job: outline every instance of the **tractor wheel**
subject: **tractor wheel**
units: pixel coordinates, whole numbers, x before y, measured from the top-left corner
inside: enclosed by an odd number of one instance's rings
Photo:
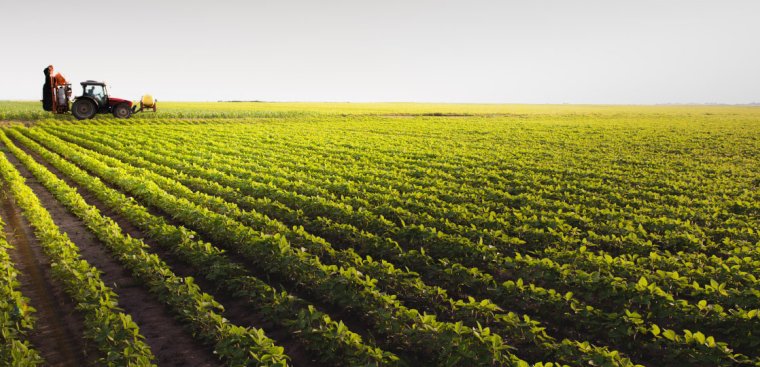
[[[119,104],[113,108],[113,113],[114,117],[118,118],[122,118],[125,119],[130,117],[132,112],[128,105],[126,104]]]
[[[88,99],[77,99],[73,104],[72,108],[72,112],[75,117],[80,120],[93,118],[97,112],[96,107],[94,103]]]

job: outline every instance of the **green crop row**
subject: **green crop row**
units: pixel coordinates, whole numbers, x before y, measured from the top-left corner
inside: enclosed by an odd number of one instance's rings
[[[663,343],[664,342],[668,342],[668,340],[664,338],[662,338]],[[563,299],[564,298],[560,296],[558,298],[564,301],[567,301]],[[654,328],[658,327],[655,325],[653,325],[652,330],[656,330]],[[654,335],[655,338],[659,337],[657,336],[659,335]],[[631,328],[634,330],[636,330],[636,328]],[[643,332],[647,332],[646,330]],[[632,323],[631,325],[633,325]],[[670,334],[669,332],[668,334]]]
[[[223,150],[224,154],[208,154],[215,151],[215,146],[221,144],[213,141],[205,141],[202,151],[195,149],[196,158],[202,158],[207,164],[216,160],[234,158],[236,168],[245,172],[267,172],[265,179],[310,196],[319,195],[327,198],[343,201],[355,207],[370,207],[373,211],[381,210],[400,196],[407,192],[413,192],[413,201],[407,198],[401,206],[411,204],[414,211],[435,214],[443,209],[446,214],[446,221],[433,215],[428,215],[428,225],[446,231],[439,223],[451,227],[453,221],[466,223],[455,227],[472,241],[482,240],[486,244],[498,246],[500,250],[510,253],[518,249],[533,254],[525,245],[525,241],[517,238],[530,238],[539,243],[548,232],[534,228],[529,232],[511,233],[509,238],[501,231],[516,228],[520,231],[530,229],[532,225],[546,226],[552,234],[569,223],[597,221],[596,217],[581,219],[574,218],[580,205],[559,207],[558,211],[544,213],[538,208],[532,207],[541,202],[532,201],[526,210],[534,212],[531,217],[524,217],[521,210],[514,213],[514,218],[524,218],[524,220],[535,220],[537,213],[545,217],[553,217],[560,222],[554,223],[550,222],[533,224],[529,221],[521,223],[507,223],[490,211],[484,216],[468,211],[466,207],[473,205],[465,199],[457,201],[456,205],[442,204],[438,197],[451,197],[457,195],[455,191],[444,192],[437,195],[424,195],[423,191],[442,183],[448,182],[425,177],[425,184],[421,181],[412,189],[396,186],[397,184],[380,177],[359,178],[360,185],[347,185],[330,181],[343,178],[356,181],[356,176],[341,176],[341,168],[345,171],[346,167],[336,166],[326,166],[324,160],[318,165],[306,165],[295,163],[296,159],[282,159],[293,155],[293,151],[287,152],[280,151],[270,152],[272,146],[268,145],[266,150],[255,150],[238,145],[235,149],[227,148]],[[726,282],[730,285],[735,276],[740,276],[736,280],[740,282],[747,280],[753,285],[757,280],[751,273],[737,269],[735,265],[744,266],[741,259],[734,257],[728,258],[731,262],[716,258],[704,257],[704,254],[694,254],[694,259],[689,258],[690,254],[679,253],[678,258],[685,258],[690,260],[673,269],[691,277],[696,276],[701,283],[710,284],[710,271],[715,271],[718,282]],[[397,224],[403,221],[404,209],[389,207],[390,212],[380,213]],[[355,194],[361,188],[360,193],[368,200],[374,197],[375,189],[387,193],[368,203],[364,200],[359,200],[351,195],[351,188]],[[666,269],[675,265],[663,264],[661,262],[671,256],[659,256],[654,267],[648,267],[654,270]],[[153,143],[144,137],[132,135],[130,144]],[[281,161],[274,169],[265,158],[272,153]],[[293,176],[285,177],[280,175],[286,167],[293,167],[296,172]],[[590,248],[594,248],[592,244],[585,240],[580,242],[570,240],[569,244],[585,245]],[[155,131],[150,135],[171,141],[172,137],[167,137],[159,131]],[[489,232],[488,223],[492,220],[497,220],[491,224],[501,228],[493,233]],[[421,203],[425,199],[435,200],[436,204],[427,208]],[[651,260],[649,256],[639,258],[636,254],[639,266],[644,265],[643,261]],[[488,193],[478,194],[482,203],[489,203],[482,200],[493,195]],[[177,145],[186,145],[183,141],[187,134],[176,139]],[[698,268],[683,268],[690,263],[700,264]],[[755,260],[750,269],[754,271],[760,263]],[[726,272],[723,265],[732,265],[732,271]],[[306,185],[321,177],[318,184]],[[326,190],[335,187],[332,194]],[[567,242],[568,238],[563,237],[561,242]],[[404,175],[396,174],[396,180]],[[473,197],[473,193],[467,193],[467,197]],[[455,219],[462,215],[468,215],[464,218]],[[73,129],[69,129],[69,133],[76,133]],[[224,141],[231,139],[234,141],[235,137],[230,137]],[[708,266],[711,261],[716,266]],[[592,209],[583,207],[583,211]],[[591,232],[590,236],[599,236]],[[602,252],[600,256],[608,255]],[[388,188],[394,189],[389,193]],[[568,254],[572,250],[565,250]],[[721,279],[725,275],[727,280]],[[476,208],[474,211],[483,211]],[[209,133],[204,132],[204,137]],[[634,278],[640,278],[641,274]],[[598,225],[595,230],[599,230]]]
[[[102,177],[107,176],[122,179],[122,185],[132,186],[131,193],[138,196],[148,204],[161,209],[178,220],[196,227],[209,236],[213,241],[223,244],[252,264],[283,282],[288,282],[314,297],[339,307],[351,310],[385,337],[385,341],[401,351],[411,349],[432,363],[443,364],[462,363],[476,365],[526,365],[523,361],[514,356],[500,336],[492,333],[489,328],[463,326],[461,322],[454,323],[438,321],[435,316],[420,313],[416,310],[405,307],[393,297],[381,293],[370,279],[355,270],[322,264],[318,259],[298,249],[292,248],[286,239],[277,233],[273,236],[260,233],[233,220],[168,194],[155,185],[150,185],[139,178],[131,178],[118,169],[108,167],[96,159],[72,152],[62,145],[60,140],[56,143],[45,142],[45,145]],[[39,133],[25,130],[32,138],[40,138]],[[108,176],[108,170],[115,172]]]
[[[678,286],[691,292],[690,296],[695,299],[695,303],[704,299],[710,302],[712,308],[720,308],[721,300],[727,304],[748,307],[752,307],[757,305],[758,297],[758,292],[756,289],[757,281],[755,280],[748,284],[746,289],[739,290],[728,287],[723,283],[718,282],[716,285],[716,280],[710,279],[708,283],[703,285],[695,284],[688,282],[680,276],[676,277],[674,273],[655,272],[654,274],[648,275],[650,279],[668,288],[669,293],[673,290],[673,286]],[[595,256],[591,252],[585,256],[590,257],[588,267],[598,268],[600,265],[609,264],[609,256]],[[644,274],[630,274],[627,279],[632,286],[638,282]],[[625,275],[625,271],[623,274],[612,273],[607,276],[611,277]],[[246,172],[258,172],[262,169],[251,169]],[[391,231],[385,228],[381,228],[377,231],[386,232]],[[755,278],[750,274],[746,274],[750,279]],[[230,167],[222,163],[219,164],[223,167]],[[579,263],[574,258],[574,263]],[[435,235],[435,228],[432,234]],[[247,176],[246,179],[253,178]],[[340,209],[333,208],[334,211]],[[197,161],[198,158],[193,157]]]
[[[157,256],[146,251],[147,245],[140,240],[125,235],[111,218],[101,215],[98,209],[88,203],[71,187],[13,144],[1,130],[0,139],[6,146],[59,201],[83,221],[86,225],[109,249],[122,264],[138,279],[145,283],[153,294],[172,309],[174,313],[188,325],[198,337],[214,346],[215,354],[227,360],[230,365],[237,366],[259,365],[274,366],[286,366],[286,358],[281,347],[277,346],[265,335],[262,329],[248,329],[232,324],[221,315],[223,308],[213,297],[201,291],[191,278],[182,278],[174,274],[168,266]]]
[[[740,289],[729,287],[718,276],[718,281],[708,278],[708,283],[703,285],[693,282],[689,282],[687,277],[677,271],[668,272],[659,269],[655,272],[643,272],[639,263],[635,263],[619,258],[613,258],[606,254],[596,254],[590,251],[560,250],[549,250],[548,257],[553,260],[568,259],[564,261],[576,267],[583,265],[586,269],[595,269],[600,272],[605,268],[607,277],[614,277],[625,276],[630,284],[635,284],[644,276],[648,278],[649,284],[656,283],[662,288],[674,296],[685,295],[687,299],[700,304],[708,302],[709,306],[700,307],[700,309],[722,308],[722,304],[736,305],[742,307],[754,307],[758,300],[758,290],[751,286]],[[718,269],[728,274],[736,275],[744,277],[753,284],[757,283],[751,273],[743,272],[733,267],[728,272],[728,264],[723,264]],[[388,218],[401,217],[403,213],[396,210],[390,215],[384,215]],[[666,258],[653,253],[647,258],[655,258],[659,261]],[[380,199],[390,202],[395,198],[388,194]],[[370,204],[354,203],[353,207],[370,207]],[[251,172],[262,172],[264,168],[247,168]],[[209,158],[196,149],[194,153],[205,159]],[[403,219],[415,224],[414,219],[407,215]],[[698,271],[693,271],[702,274],[709,266],[704,266]],[[279,180],[278,186],[287,185],[287,181]],[[374,211],[383,204],[371,206]],[[365,188],[372,183],[367,183],[359,187]],[[341,194],[342,200],[350,196]],[[212,144],[206,142],[206,150]],[[474,224],[479,219],[475,218],[471,220]],[[276,172],[269,167],[268,172]],[[429,214],[426,219],[433,219]],[[429,220],[424,225],[431,225]],[[453,212],[447,208],[446,213]],[[308,186],[313,189],[318,186]],[[477,234],[481,231],[471,231]],[[213,158],[206,161],[213,162]],[[489,243],[488,239],[482,242]],[[271,176],[266,180],[272,180]],[[329,183],[323,186],[329,187]]]
[[[43,364],[44,362],[38,351],[34,349],[26,338],[28,332],[34,328],[34,319],[33,315],[35,311],[29,304],[29,300],[19,291],[18,273],[7,251],[13,247],[6,240],[4,224],[0,218],[0,364],[8,366],[35,366]]]
[[[409,171],[398,171],[402,165],[397,157],[383,165],[383,170],[350,167],[340,164],[346,161],[331,155],[316,165],[303,165],[296,159],[286,159],[303,146],[280,149],[268,143],[266,150],[246,147],[237,136],[225,136],[222,143],[206,140],[202,151],[195,150],[196,156],[210,163],[218,159],[233,158],[238,169],[244,168],[246,172],[269,172],[267,180],[311,196],[318,195],[345,202],[351,206],[370,208],[398,224],[403,221],[414,223],[402,207],[418,212],[428,212],[427,225],[445,231],[453,226],[471,240],[492,244],[508,254],[517,250],[532,253],[525,240],[535,243],[558,240],[566,247],[574,244],[574,248],[564,250],[567,255],[582,244],[592,249],[594,240],[624,230],[629,233],[624,240],[630,242],[638,242],[647,237],[659,241],[642,226],[649,228],[650,217],[640,216],[627,219],[639,223],[638,228],[621,222],[606,231],[600,220],[604,216],[617,215],[617,212],[601,211],[596,216],[593,211],[604,198],[596,198],[594,203],[583,205],[580,197],[565,195],[545,212],[546,203],[525,195],[535,190],[531,185],[509,189],[521,191],[516,197],[500,190],[486,181],[469,183],[471,190],[463,191],[456,187],[439,187],[440,184],[464,184],[451,177],[437,179],[430,174],[440,172],[427,169],[424,178],[405,176]],[[722,259],[700,253],[678,253],[677,257],[689,260],[672,270],[682,273],[675,286],[689,285],[685,290],[693,292],[692,281],[709,284],[712,279],[730,285],[735,281],[744,286],[758,282],[753,274],[760,266],[760,260],[748,260],[735,256]],[[500,203],[513,201],[529,207],[514,212],[510,222],[490,211],[481,216],[482,204],[498,205],[487,198],[493,198]],[[188,132],[168,135],[164,129],[151,135],[183,145]],[[652,226],[666,225],[669,231],[675,228],[684,229],[689,223],[680,224],[660,215]],[[563,232],[589,231],[588,238],[580,241],[564,235]],[[564,192],[589,191],[565,181],[558,189]],[[672,256],[658,256],[652,270],[668,269],[662,262]],[[351,155],[378,165],[376,152],[369,158],[350,150]],[[294,173],[288,177],[272,176],[292,167]],[[336,181],[336,177],[356,182],[362,185],[347,185]],[[637,269],[646,264],[650,257],[638,257]],[[476,192],[480,200],[477,206],[470,203]],[[491,177],[486,171],[472,175],[476,177]],[[132,135],[132,145],[145,140]],[[435,215],[442,210],[446,213],[445,219]],[[214,136],[213,132],[204,131],[204,137]],[[638,280],[644,274],[641,272],[632,278]],[[690,263],[699,264],[699,267],[685,267]],[[271,166],[273,156],[278,167]],[[397,203],[397,208],[389,207],[389,203]],[[430,195],[424,192],[439,188]],[[406,182],[400,182],[399,177],[406,177]],[[440,198],[449,198],[455,205]],[[679,217],[668,211],[667,216]],[[409,170],[420,169],[415,164]],[[748,265],[749,272],[740,269]],[[410,194],[411,198],[404,199],[404,194]],[[610,256],[602,251],[599,256]],[[725,270],[726,265],[732,267],[730,271]],[[229,148],[232,142],[236,148]]]
[[[640,320],[626,322],[625,318],[617,318],[613,315],[607,316],[603,316],[597,312],[594,312],[597,314],[596,318],[601,321],[609,325],[609,330],[618,330],[623,333],[618,337],[623,338],[627,338],[629,333],[637,333],[642,332],[649,335],[650,329],[653,330],[658,325],[653,325],[653,327],[641,329],[641,325],[637,324]],[[632,285],[638,292],[643,293],[643,297],[654,296],[661,296],[665,295],[660,288],[654,286],[648,282],[645,286],[641,282],[637,282]],[[547,259],[532,259],[528,257],[524,258],[516,257],[515,259],[526,265],[537,266],[537,271],[533,271],[538,275],[542,275],[547,271]],[[586,309],[587,306],[582,305],[576,305],[578,302],[571,299],[563,299],[563,296],[556,300],[562,302],[564,310],[566,314],[568,309]],[[283,198],[281,193],[273,192],[271,186],[264,187],[268,190],[263,196],[274,198],[290,203],[289,198]],[[307,203],[302,203],[294,204],[298,207],[307,208],[312,211],[323,204],[317,201],[312,200]],[[126,153],[119,150],[110,150],[109,152],[129,161],[136,162],[134,161],[140,158],[130,156]],[[333,204],[327,209],[313,215],[331,215],[338,211]],[[209,177],[216,181],[237,185],[233,182],[227,182],[222,174],[218,173]],[[192,166],[187,164],[181,167],[186,172],[196,172],[202,169],[200,166]],[[175,160],[174,162],[175,166],[181,162],[192,162],[193,157],[184,156],[181,161]],[[168,152],[164,152],[164,154],[156,155],[161,157],[161,159],[165,161],[170,154]],[[745,312],[749,318],[756,317],[751,310]],[[720,308],[716,307],[711,307],[713,312],[721,312]],[[527,272],[519,271],[521,276],[529,275],[531,273]],[[635,311],[626,311],[632,314],[640,315],[640,313]],[[159,167],[152,166],[152,170],[160,171]],[[435,242],[440,240],[440,236],[432,238]],[[557,313],[556,308],[546,313]],[[578,276],[578,272],[567,274],[569,275]],[[534,298],[525,304],[535,303]],[[237,189],[245,190],[245,187],[236,186]],[[606,287],[608,283],[603,282],[595,283],[605,285]],[[751,343],[753,342],[750,338],[746,343]],[[217,167],[226,167],[223,165],[217,165]],[[525,270],[525,268],[519,268],[516,270]],[[168,175],[176,175],[176,172],[172,173]],[[559,267],[559,271],[563,271],[565,270]],[[701,307],[703,308],[707,308],[707,304]],[[201,187],[196,187],[196,189],[204,189]],[[248,194],[252,193],[249,191],[244,191]],[[466,245],[461,248],[468,249]],[[461,280],[460,280],[460,283],[467,283]],[[593,294],[597,294],[599,292],[592,292]],[[181,179],[182,176],[175,176]],[[724,311],[722,315],[727,315]],[[245,182],[249,184],[250,180]],[[600,336],[601,339],[606,336]],[[303,218],[299,220],[303,222]],[[550,266],[553,263],[549,262]],[[546,301],[541,302],[546,304]],[[666,312],[666,315],[671,315]],[[530,286],[534,289],[536,287]],[[550,271],[552,268],[548,268]]]
[[[624,198],[615,198],[611,204],[608,198],[621,194],[610,190],[610,181],[619,181],[619,177],[629,177],[623,171],[618,175],[608,173],[592,181],[592,186],[582,186],[583,182],[601,174],[597,171],[584,171],[572,174],[544,169],[538,170],[520,161],[516,167],[495,167],[464,162],[462,157],[450,157],[446,164],[419,158],[408,164],[407,174],[398,175],[398,169],[405,166],[403,154],[395,152],[391,155],[373,150],[369,159],[365,153],[349,148],[331,149],[326,157],[320,157],[320,167],[324,167],[333,175],[347,169],[352,174],[363,171],[363,167],[345,166],[346,161],[366,162],[390,170],[370,170],[376,174],[386,175],[394,184],[406,187],[400,192],[413,193],[415,201],[420,199],[417,193],[433,189],[439,184],[447,184],[450,190],[437,192],[435,199],[458,197],[459,185],[467,185],[481,200],[476,211],[481,211],[485,204],[489,211],[502,211],[504,201],[522,206],[529,204],[524,213],[546,223],[540,223],[549,229],[516,227],[521,236],[539,244],[545,241],[576,239],[564,236],[558,230],[570,223],[581,227],[581,234],[588,232],[588,241],[613,244],[622,240],[626,254],[635,249],[634,244],[645,255],[658,247],[636,237],[644,235],[653,242],[668,244],[672,239],[671,247],[683,242],[703,241],[709,227],[699,227],[690,223],[699,212],[694,210],[694,201],[682,202],[683,196],[675,196],[676,206],[657,201],[655,206],[647,205],[649,200],[659,201],[660,194],[648,195],[646,191],[635,191]],[[745,222],[737,232],[732,227],[742,215],[732,215],[731,220],[716,228],[719,232],[712,234],[716,242],[709,245],[717,249],[734,248],[733,256],[749,254],[757,257],[757,250],[747,245],[733,247],[723,243],[729,233],[733,239],[758,240]],[[323,147],[263,140],[267,150],[256,150],[252,155],[243,144],[238,145],[239,136],[233,135],[222,139],[227,143],[234,143],[241,156],[254,157],[259,161],[262,155],[283,153],[277,149],[284,145],[286,153],[303,149],[319,152]],[[619,210],[623,201],[628,208],[633,209],[632,205],[645,205],[646,215],[629,216],[632,210]],[[494,168],[511,178],[508,190],[502,189],[498,182],[501,178],[493,174]],[[611,214],[616,221],[622,218],[640,223],[639,227],[612,223],[608,224]],[[362,189],[371,189],[376,179],[360,180]],[[546,215],[541,215],[548,202],[566,210],[560,211],[555,207]],[[467,171],[468,164],[474,172],[455,177],[445,172]],[[548,199],[544,201],[531,200],[525,203],[526,196],[535,194]],[[502,217],[497,217],[495,230],[510,229],[509,225],[503,227]],[[213,126],[204,126],[204,135],[214,137]],[[458,208],[464,206],[474,197],[469,195],[464,202],[456,202]],[[285,166],[298,163],[284,159],[277,162]],[[458,210],[446,212],[454,221],[457,217]],[[461,223],[468,226],[476,223],[481,230],[481,221],[473,223],[465,220]],[[303,176],[310,166],[297,166]],[[652,181],[651,190],[658,190],[659,181]],[[339,162],[338,167],[329,167],[324,164],[334,161]],[[588,211],[598,207],[603,208],[597,214]],[[651,175],[650,181],[659,179],[662,175]],[[699,222],[711,221],[709,217],[702,217]],[[563,174],[561,181],[552,176]],[[461,181],[461,177],[473,178],[465,182]],[[499,198],[494,202],[482,199]],[[706,199],[699,202],[712,203]],[[724,213],[715,213],[724,218]],[[643,184],[636,182],[636,188]],[[575,204],[568,207],[568,201]]]
[[[390,353],[364,345],[360,336],[346,329],[345,325],[331,318],[303,301],[285,292],[279,292],[260,280],[254,277],[244,268],[226,258],[223,251],[208,243],[195,239],[196,234],[192,231],[169,224],[163,218],[150,214],[148,210],[123,194],[107,186],[84,171],[14,130],[8,130],[12,136],[83,187],[94,193],[103,203],[149,235],[151,239],[166,247],[229,293],[246,299],[251,308],[264,315],[266,319],[287,328],[295,336],[303,340],[306,347],[324,361],[337,365],[355,366],[360,365],[390,365],[398,363],[398,357]]]
[[[363,244],[358,250],[365,255],[372,256],[384,257],[401,266],[408,266],[424,274],[438,274],[438,277],[444,277],[446,285],[451,289],[459,288],[463,284],[476,284],[481,290],[495,289],[499,291],[487,293],[489,296],[496,297],[493,299],[503,300],[503,304],[513,307],[515,303],[520,299],[525,299],[525,305],[524,310],[529,310],[537,301],[528,295],[515,296],[516,292],[523,290],[512,287],[506,288],[501,285],[495,284],[493,278],[489,277],[484,277],[483,274],[475,273],[470,269],[464,268],[460,265],[448,263],[438,263],[434,260],[429,258],[425,253],[416,253],[412,254],[404,253],[397,254],[396,257],[388,257],[389,251],[395,250],[395,247],[383,248],[383,242],[378,243],[371,240],[368,245],[367,241],[362,242],[356,239],[362,235],[357,231],[347,235],[345,239],[344,243]],[[222,206],[217,211],[227,213],[234,213],[238,210],[233,206],[220,204],[211,198],[203,198],[203,196],[186,189],[183,190],[179,189],[172,190],[171,188],[177,185],[167,178],[156,178],[155,172],[160,172],[168,177],[175,177],[181,180],[184,175],[176,171],[169,171],[159,166],[154,165],[150,167],[150,171],[145,171],[133,170],[144,179],[151,178],[159,183],[161,187],[200,203],[204,202],[207,207]],[[218,190],[219,184],[200,180],[200,184],[192,186],[196,189],[209,192],[220,195],[223,197],[230,197],[234,200],[240,200],[236,190]],[[621,328],[621,321],[625,327],[625,320],[613,317],[608,317],[604,320],[614,320],[615,324],[611,329],[620,329],[623,338],[628,338],[628,333],[639,328],[637,325],[630,324],[628,328]],[[594,348],[587,345],[583,345],[579,347],[588,355],[584,358],[600,359],[604,359],[608,353]],[[566,358],[568,353],[577,353],[579,346],[567,341],[563,341],[564,347],[559,346],[554,348],[560,353],[565,353]],[[399,297],[403,298],[406,296],[423,293],[411,302],[419,303],[421,298],[425,298],[424,292],[415,292],[414,287],[400,290],[394,290],[394,294],[402,294],[402,291],[408,293]],[[564,307],[564,312],[572,311],[572,308],[568,306],[568,303],[573,304],[578,303],[570,298],[566,298],[555,294],[557,296],[553,301],[560,302]],[[140,157],[126,154],[122,154],[112,149],[109,153],[118,155],[122,159],[135,163],[139,163]],[[480,322],[486,322],[487,319],[494,319],[487,308],[488,304],[486,303],[480,307],[484,309],[479,313],[486,315],[485,319],[481,318]],[[432,296],[439,298],[439,302],[446,302],[445,295],[432,291]],[[541,325],[532,320],[525,326],[531,326],[536,330],[541,330]],[[379,285],[389,282],[391,277],[387,275],[378,277],[381,281]],[[310,222],[308,219],[302,217],[293,223],[300,223],[308,226]],[[620,363],[624,364],[629,362],[620,359],[612,355],[605,358],[616,360]],[[343,229],[339,228],[331,228],[329,232],[334,235],[339,233]],[[281,233],[289,232],[287,227],[281,226],[275,229]],[[301,242],[293,242],[297,238],[289,237],[294,246],[305,245]],[[313,207],[318,204],[313,203],[297,205],[303,207]],[[462,302],[450,300],[454,309],[463,308],[458,306],[455,302]],[[101,156],[100,159],[106,161],[113,162],[108,156]],[[314,252],[314,247],[306,245],[306,251]],[[575,306],[574,309],[583,310],[587,310],[586,306]],[[164,153],[162,160],[165,162],[171,159]],[[318,253],[320,259],[325,258],[325,252]],[[366,274],[369,269],[357,267],[357,269],[361,270]],[[351,264],[355,266],[362,263],[360,260]],[[185,167],[187,172],[193,172],[193,169]],[[278,196],[270,193],[271,197],[277,197],[281,200],[284,200]],[[176,165],[179,161],[175,160],[170,163]],[[419,264],[424,264],[425,268],[419,268]],[[502,324],[508,320],[501,318]],[[525,291],[529,292],[535,288],[530,288]],[[220,176],[215,176],[215,179],[219,180]],[[572,316],[567,322],[572,322]],[[512,334],[502,334],[509,337]],[[292,202],[284,201],[292,205]],[[477,274],[473,280],[473,274]],[[436,279],[437,283],[442,279]],[[539,297],[545,298],[543,294]],[[473,301],[468,303],[472,305]],[[367,253],[366,249],[370,249]],[[432,266],[429,264],[437,264]],[[477,301],[473,304],[477,305]],[[514,319],[514,316],[509,317]],[[576,312],[569,312],[572,314]]]
[[[584,364],[589,361],[604,361],[618,365],[629,365],[629,361],[619,358],[617,354],[587,345],[580,347],[570,341],[563,341],[563,345],[556,344],[542,331],[543,327],[539,324],[511,313],[501,313],[499,309],[486,300],[456,300],[449,298],[443,290],[425,285],[417,275],[394,267],[390,264],[375,261],[370,258],[363,259],[351,250],[334,251],[330,244],[297,228],[292,229],[255,212],[242,211],[234,204],[225,202],[214,197],[193,192],[183,187],[170,179],[157,175],[152,172],[131,169],[127,166],[125,170],[146,180],[152,180],[169,193],[233,218],[253,228],[261,228],[266,233],[278,233],[285,236],[293,247],[299,247],[316,256],[324,263],[353,268],[379,281],[378,286],[385,291],[397,295],[406,304],[435,314],[446,319],[461,321],[470,326],[474,326],[480,323],[510,340],[510,344],[523,353],[531,349],[537,350],[528,355],[550,357],[564,362]],[[113,165],[113,161],[104,160]],[[379,254],[369,253],[373,257]],[[207,182],[206,186],[214,184]]]
[[[103,356],[101,362],[109,366],[150,366],[154,357],[149,347],[144,342],[138,327],[130,317],[119,310],[117,297],[113,290],[102,282],[99,271],[81,258],[77,246],[57,227],[32,190],[25,184],[25,180],[7,159],[4,155],[0,155],[0,174],[7,185],[9,191],[33,228],[45,254],[50,258],[53,276],[62,284],[65,292],[73,298],[84,317],[85,337],[93,341]]]
[[[302,115],[285,118],[187,118],[136,118],[126,121],[103,118],[76,124],[53,118],[13,139],[20,142],[28,136],[63,154],[58,159],[79,164],[88,180],[103,180],[128,202],[152,208],[157,216],[131,215],[146,236],[191,267],[193,275],[203,275],[225,294],[240,298],[269,325],[293,331],[287,324],[315,309],[310,302],[343,320],[356,319],[350,328],[367,333],[367,340],[399,355],[401,363],[460,363],[459,357],[434,359],[419,340],[445,345],[447,337],[418,334],[396,337],[366,313],[379,305],[355,306],[374,299],[356,292],[356,280],[345,285],[336,280],[364,278],[360,286],[393,298],[403,309],[430,316],[441,324],[496,333],[509,354],[527,361],[547,359],[574,365],[620,365],[627,361],[649,365],[759,365],[758,316],[760,256],[760,210],[757,113],[730,109],[703,115],[690,108],[687,115],[618,110],[616,114],[474,116],[460,117]],[[336,276],[316,291],[307,276],[266,267],[274,260],[244,247],[253,244],[272,251],[276,241],[254,242],[256,236],[286,239],[288,249],[301,251],[309,270],[335,269]],[[353,364],[332,350],[319,353],[308,347],[325,344],[326,338],[300,339],[297,346],[329,364]],[[297,293],[299,308],[279,307],[280,314],[264,310],[274,301],[292,300]],[[252,306],[263,291],[283,295],[257,308]],[[236,270],[256,289],[241,296]],[[157,229],[168,221],[195,229]],[[341,296],[354,297],[355,303],[335,302]],[[494,364],[469,358],[468,364]],[[92,159],[103,167],[84,165]],[[201,238],[226,248],[221,251]]]

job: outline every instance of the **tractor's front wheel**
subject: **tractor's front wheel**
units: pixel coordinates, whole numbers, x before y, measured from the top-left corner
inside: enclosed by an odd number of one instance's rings
[[[73,104],[72,108],[72,112],[75,117],[80,120],[92,118],[96,113],[96,107],[94,103],[88,99],[77,99]]]
[[[129,118],[131,115],[132,111],[128,105],[126,104],[119,104],[113,108],[113,113],[114,117],[119,118],[124,118],[122,119]]]

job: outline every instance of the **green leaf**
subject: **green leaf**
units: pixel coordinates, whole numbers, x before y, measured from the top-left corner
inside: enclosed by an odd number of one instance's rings
[[[693,338],[700,344],[705,344],[706,339],[704,334],[700,332],[697,332],[693,334]]]
[[[648,282],[646,278],[643,275],[639,280],[637,284],[638,286],[642,287],[646,287],[648,286]]]
[[[716,345],[716,344],[715,340],[713,336],[708,336],[706,339],[706,343],[708,347],[715,347]]]
[[[667,329],[662,332],[663,337],[664,337],[669,340],[674,341],[676,340],[676,334],[673,330],[669,329]]]
[[[658,325],[654,324],[652,324],[652,329],[651,331],[654,336],[658,336],[661,332],[661,331]]]

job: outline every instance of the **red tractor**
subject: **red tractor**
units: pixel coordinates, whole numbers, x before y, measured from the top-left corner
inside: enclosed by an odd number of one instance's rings
[[[80,83],[83,89],[83,94],[75,99],[72,106],[72,112],[75,117],[80,120],[93,118],[98,113],[111,113],[117,118],[129,118],[133,111],[131,101],[119,98],[110,97],[108,93],[108,89],[105,83],[89,80]]]
[[[111,113],[117,118],[129,118],[132,114],[148,109],[156,110],[156,102],[151,95],[144,95],[139,103],[139,110],[131,101],[109,96],[107,85],[103,82],[90,80],[80,83],[83,89],[83,94],[75,99],[71,108],[72,113],[78,120],[90,119],[99,113]],[[69,111],[69,102],[71,95],[71,85],[59,74],[52,75],[54,67],[50,66],[45,69],[46,82],[43,88],[43,109],[61,114]]]

